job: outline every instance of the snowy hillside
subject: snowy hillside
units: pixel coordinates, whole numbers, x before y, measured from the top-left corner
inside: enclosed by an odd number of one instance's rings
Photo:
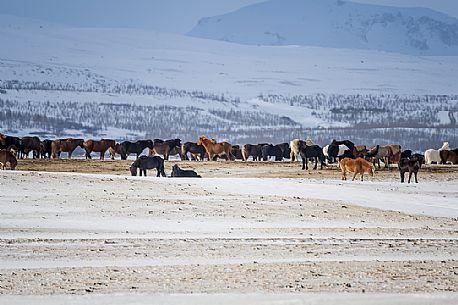
[[[296,45],[381,50],[414,55],[458,55],[458,19],[425,8],[403,8],[363,4],[337,0],[271,0],[266,2],[252,5],[224,15],[201,19],[194,29],[189,32],[190,36],[234,42],[243,44],[260,45]]]
[[[417,57],[376,51],[290,46],[249,46],[135,29],[108,29],[74,28],[3,15],[0,19],[0,34],[4,42],[0,50],[0,133],[23,135],[31,133],[50,138],[67,136],[127,138],[158,137],[169,138],[176,137],[191,140],[202,134],[238,143],[263,141],[276,142],[288,141],[292,138],[312,135],[322,144],[335,137],[350,137],[365,143],[378,139],[406,139],[418,148],[430,142],[439,143],[444,139],[458,139],[455,122],[458,115],[457,77],[458,73],[458,57]],[[365,109],[353,107],[356,102]],[[399,116],[403,111],[409,111],[405,116]],[[396,132],[389,128],[402,128]]]

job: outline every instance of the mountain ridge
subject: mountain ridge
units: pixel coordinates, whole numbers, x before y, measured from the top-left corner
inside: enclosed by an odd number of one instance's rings
[[[201,19],[198,23],[187,35],[195,37],[252,45],[296,45],[341,48],[378,50],[413,55],[458,55],[458,19],[427,8],[405,8],[349,2],[340,0],[272,0],[251,5],[230,13]]]

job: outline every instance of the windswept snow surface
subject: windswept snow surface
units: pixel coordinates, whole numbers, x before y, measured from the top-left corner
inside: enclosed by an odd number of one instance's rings
[[[423,175],[421,185],[401,186],[391,180],[391,175],[377,176],[374,182],[339,183],[328,176],[321,181],[308,179],[218,178],[187,179],[119,176],[103,174],[57,173],[18,171],[1,171],[0,186],[9,191],[0,193],[0,303],[30,302],[46,300],[51,304],[65,299],[67,294],[106,294],[100,301],[115,300],[135,301],[135,297],[144,294],[194,294],[231,293],[239,300],[248,293],[274,294],[320,292],[316,300],[325,300],[329,293],[359,293],[354,300],[363,302],[362,290],[368,293],[423,293],[434,300],[450,301],[443,293],[456,290],[454,271],[458,257],[456,207],[458,189],[448,178],[456,177],[456,173]],[[221,298],[197,298],[203,305]],[[408,294],[407,302],[424,301]],[[83,297],[69,298],[77,304],[84,301]],[[320,199],[326,191],[331,200]],[[374,300],[388,300],[377,294]],[[250,167],[231,169],[249,171]],[[261,295],[251,299],[255,304]],[[456,300],[456,294],[451,294],[451,300]]]

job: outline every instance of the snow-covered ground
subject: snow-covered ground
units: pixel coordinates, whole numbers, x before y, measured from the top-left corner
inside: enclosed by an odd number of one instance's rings
[[[69,298],[66,294],[74,292],[78,294],[101,293],[109,296],[96,295],[96,302],[161,302],[163,293],[184,293],[175,297],[178,305],[190,293],[230,293],[236,299],[256,304],[265,302],[265,296],[257,293],[323,292],[312,296],[315,303],[325,300],[341,300],[344,296],[329,294],[338,292],[369,293],[427,293],[422,296],[402,295],[403,300],[417,304],[429,304],[437,301],[453,303],[458,296],[444,292],[457,292],[453,272],[457,267],[458,253],[457,216],[458,188],[449,178],[457,176],[452,172],[446,175],[436,173],[424,174],[419,185],[401,185],[391,179],[389,173],[379,176],[376,181],[342,183],[325,175],[323,179],[235,178],[213,178],[191,179],[130,177],[125,175],[1,171],[0,179],[0,226],[0,291],[4,294],[33,295],[0,297],[0,302],[61,302]],[[310,295],[295,294],[286,296],[275,295],[280,304],[300,303]],[[199,295],[189,302],[208,304],[215,301],[230,300],[223,295]],[[243,175],[243,171],[251,171],[249,166],[238,167],[234,162],[234,168],[225,170]],[[395,295],[373,295],[378,302],[393,300]],[[361,294],[349,299],[360,305],[367,301]],[[84,303],[87,297],[70,298],[77,304]],[[38,295],[54,294],[50,299]]]
[[[121,294],[115,295],[66,296],[59,295],[55,296],[8,296],[2,297],[3,301],[8,304],[27,305],[32,303],[37,305],[82,304],[91,304],[96,305],[109,304],[116,305],[133,304],[140,305],[144,304],[159,305],[169,304],[180,305],[189,305],[212,304],[231,305],[235,304],[244,305],[314,305],[329,304],[352,305],[383,305],[387,304],[396,305],[455,305],[458,301],[458,296],[454,294],[431,295],[419,294],[351,294],[347,293],[343,294],[317,294],[310,293],[306,294],[285,294],[281,295],[275,294],[198,294],[176,295],[153,295],[149,294],[137,295],[125,295]]]

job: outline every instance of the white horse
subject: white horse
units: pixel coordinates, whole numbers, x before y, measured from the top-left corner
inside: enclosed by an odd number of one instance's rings
[[[449,144],[448,142],[444,142],[442,146],[439,150],[431,149],[426,150],[425,153],[425,164],[432,164],[432,162],[437,162],[435,163],[440,164],[441,160],[440,155],[440,151],[443,150],[449,150]]]

